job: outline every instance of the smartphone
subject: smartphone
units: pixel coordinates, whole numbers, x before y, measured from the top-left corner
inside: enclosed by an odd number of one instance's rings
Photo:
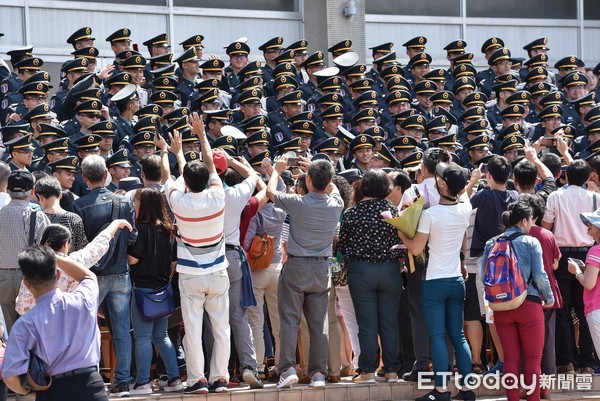
[[[568,258],[568,261],[572,262],[576,264],[580,267],[584,267],[585,265],[585,264],[582,260],[573,258]]]
[[[486,174],[488,171],[488,167],[487,163],[482,163],[480,166],[480,170],[482,174]]]
[[[294,157],[295,158],[289,158],[287,159],[287,163],[288,167],[294,167],[298,166],[298,158]]]
[[[557,141],[557,137],[544,137],[540,143],[540,144],[545,147],[556,147]]]
[[[408,173],[409,177],[413,182],[416,181],[417,175],[417,170],[409,170]]]

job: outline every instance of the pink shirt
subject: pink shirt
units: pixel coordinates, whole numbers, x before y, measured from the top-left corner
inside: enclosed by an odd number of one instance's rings
[[[592,312],[596,310],[600,309],[600,286],[598,282],[597,282],[594,288],[591,290],[584,289],[583,297],[584,303],[584,315],[588,316],[587,315]],[[595,267],[600,268],[600,245],[594,245],[588,252],[586,256],[586,265],[588,264]]]

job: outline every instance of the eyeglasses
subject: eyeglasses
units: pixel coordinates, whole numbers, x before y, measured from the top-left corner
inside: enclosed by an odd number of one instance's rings
[[[41,95],[37,96],[25,96],[25,99],[28,100],[37,101],[41,101],[45,102],[47,100],[47,96]]]
[[[49,153],[59,156],[65,156],[69,153],[66,151],[53,151],[49,152]]]
[[[260,103],[254,103],[248,104],[249,103],[243,105],[245,105],[246,106],[253,109],[258,109],[262,106],[261,105]]]
[[[91,119],[101,119],[101,115],[100,114],[86,113],[80,113],[81,116]]]
[[[241,54],[236,54],[238,55],[233,55],[229,57],[232,59],[243,59],[247,58],[247,55]]]
[[[12,151],[15,153],[24,154],[32,154],[33,152],[33,150],[29,149],[31,150],[16,150]]]

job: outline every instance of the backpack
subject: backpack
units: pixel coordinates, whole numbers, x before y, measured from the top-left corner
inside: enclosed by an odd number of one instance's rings
[[[504,311],[516,309],[523,303],[527,295],[527,290],[530,280],[525,279],[520,269],[516,253],[511,241],[524,234],[521,232],[517,232],[507,237],[503,235],[497,237],[485,263],[483,275],[485,298],[489,303],[489,306],[492,311]]]

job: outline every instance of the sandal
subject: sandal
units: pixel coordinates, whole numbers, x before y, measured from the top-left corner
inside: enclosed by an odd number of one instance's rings
[[[472,363],[472,373],[477,374],[482,374],[483,372],[483,368],[482,364],[478,363]]]

